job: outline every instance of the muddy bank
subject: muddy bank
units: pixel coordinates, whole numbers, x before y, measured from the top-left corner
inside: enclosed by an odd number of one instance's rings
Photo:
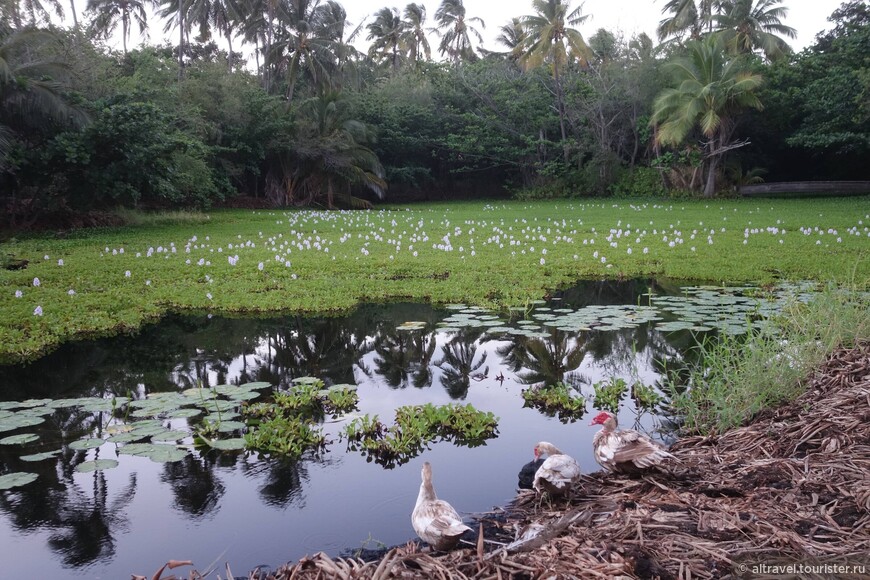
[[[847,563],[867,565],[865,574],[821,573],[816,578],[870,577],[870,342],[834,353],[809,381],[807,392],[793,403],[761,415],[750,424],[715,438],[685,437],[670,449],[680,460],[666,472],[635,479],[598,473],[582,477],[569,504],[541,506],[531,495],[523,494],[503,512],[484,517],[486,542],[444,554],[423,553],[416,544],[395,548],[374,562],[315,555],[281,567],[267,577],[279,580],[318,578],[639,578],[765,578],[750,571],[759,563]],[[539,530],[537,539],[510,544],[518,532],[531,526]]]

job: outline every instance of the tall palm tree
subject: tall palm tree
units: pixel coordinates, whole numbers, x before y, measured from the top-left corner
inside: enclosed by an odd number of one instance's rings
[[[370,128],[361,122],[350,118],[347,102],[336,92],[329,92],[307,101],[299,109],[299,133],[294,141],[273,165],[273,169],[267,177],[271,198],[282,205],[299,205],[322,204],[331,209],[337,200],[356,207],[370,207],[369,203],[353,196],[353,187],[366,188],[382,198],[387,185],[384,179],[384,171],[376,155],[368,146],[373,138]]]
[[[556,103],[560,121],[560,127],[566,161],[568,156],[564,96],[561,80],[561,72],[570,60],[578,60],[584,64],[592,53],[579,30],[569,27],[584,22],[589,16],[582,14],[582,4],[570,12],[570,1],[554,0],[533,0],[534,15],[523,16],[521,20],[525,35],[521,48],[520,64],[526,69],[537,67],[546,62],[552,66],[555,89]]]
[[[410,3],[405,8],[403,14],[404,18],[403,22],[404,28],[402,35],[402,43],[410,61],[416,64],[425,58],[425,60],[431,60],[431,49],[425,32],[424,25],[426,18],[426,12],[425,8],[422,4]]]
[[[26,23],[35,26],[41,22],[50,22],[50,9],[59,17],[63,18],[63,10],[59,0],[46,0],[47,7],[39,0],[5,0],[0,7],[0,16],[10,19],[15,28],[21,28]]]
[[[522,20],[518,17],[514,17],[506,24],[499,28],[500,33],[496,39],[496,43],[500,44],[508,49],[508,55],[513,59],[519,58],[526,35]]]
[[[304,70],[317,88],[331,88],[332,74],[336,67],[336,53],[343,34],[344,20],[339,21],[334,17],[337,12],[344,13],[340,4],[334,0],[286,0],[280,7],[280,25],[272,50],[275,64],[281,63],[285,70],[287,87],[286,94],[288,105],[292,103],[300,73]]]
[[[480,32],[469,23],[476,23],[485,28],[485,22],[479,17],[467,17],[463,0],[443,0],[435,14],[437,24],[435,28],[441,35],[441,41],[439,45],[439,51],[441,55],[447,55],[456,65],[462,60],[472,60],[476,58],[470,35],[474,36],[481,44],[483,40]]]
[[[696,126],[707,139],[706,146],[707,175],[704,196],[713,197],[717,171],[722,155],[734,146],[734,135],[738,115],[749,106],[761,110],[762,105],[755,92],[763,82],[761,75],[753,72],[744,58],[727,54],[723,40],[720,35],[713,35],[699,41],[690,41],[687,46],[690,55],[667,65],[673,76],[672,88],[665,89],[655,100],[651,123],[657,126],[656,141],[662,144],[678,145]]]
[[[723,13],[713,17],[725,37],[727,47],[735,53],[749,53],[760,49],[769,61],[781,58],[791,53],[791,48],[782,37],[796,38],[796,30],[782,23],[789,9],[781,5],[780,0],[730,0],[725,4]]]
[[[189,17],[192,23],[196,24],[199,28],[198,40],[205,41],[212,37],[211,30],[213,26],[224,36],[228,44],[228,67],[232,71],[233,55],[233,45],[232,40],[235,35],[236,25],[241,21],[242,5],[236,0],[192,0]]]
[[[179,33],[178,64],[178,77],[180,81],[184,74],[184,62],[185,46],[191,25],[188,16],[191,4],[191,0],[159,0],[162,6],[159,16],[168,19],[163,32],[167,32],[177,25]]]
[[[381,9],[376,13],[373,21],[367,25],[369,33],[365,40],[374,40],[369,50],[369,55],[373,58],[377,56],[389,60],[392,70],[396,71],[399,65],[404,29],[404,24],[397,9],[385,7]]]
[[[131,25],[134,21],[138,25],[140,34],[147,30],[147,7],[157,5],[153,0],[88,0],[86,10],[95,16],[93,26],[96,32],[106,37],[110,36],[120,23],[122,28],[122,42],[124,54],[128,54],[127,43],[129,39]]]
[[[5,171],[8,154],[15,136],[26,141],[31,134],[48,128],[57,122],[81,125],[87,121],[87,116],[79,109],[68,104],[63,95],[64,81],[69,75],[69,67],[63,62],[38,56],[41,52],[40,47],[59,40],[52,34],[44,30],[24,29],[12,30],[0,24],[0,172]]]
[[[668,0],[662,10],[667,17],[661,20],[657,29],[660,42],[669,39],[681,40],[686,34],[691,39],[700,39],[704,33],[712,32],[713,28],[714,15],[722,8],[722,0]]]

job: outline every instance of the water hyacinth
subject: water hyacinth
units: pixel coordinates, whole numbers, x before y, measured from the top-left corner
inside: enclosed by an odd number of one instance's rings
[[[33,314],[35,316],[43,316],[43,310],[41,306],[39,305],[34,309]]]
[[[23,292],[20,290],[16,290],[15,292],[15,296],[16,298],[20,298],[23,297]]]
[[[68,293],[69,296],[74,296],[76,293],[74,289],[69,289],[67,293]]]
[[[35,287],[40,287],[41,285],[41,283],[38,277],[34,277],[32,284]]]
[[[59,259],[57,262],[58,266],[62,266],[64,265],[64,261],[63,259]]]
[[[131,272],[130,270],[126,270],[124,275],[125,275],[126,278],[130,278],[131,276]]]

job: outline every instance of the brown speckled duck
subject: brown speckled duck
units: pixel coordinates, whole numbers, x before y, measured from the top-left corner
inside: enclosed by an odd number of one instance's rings
[[[601,424],[603,428],[593,437],[593,447],[595,460],[606,470],[610,472],[637,474],[661,464],[666,459],[675,457],[648,437],[634,430],[617,430],[617,418],[610,412],[600,412],[589,425]]]
[[[432,482],[432,472],[430,463],[424,462],[422,469],[422,481],[416,504],[411,517],[412,525],[418,536],[435,549],[441,551],[448,550],[454,547],[463,533],[471,528],[463,523],[458,513],[448,502],[437,499]]]

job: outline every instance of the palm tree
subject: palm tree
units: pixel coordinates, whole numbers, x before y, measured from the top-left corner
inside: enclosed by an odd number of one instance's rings
[[[228,42],[228,68],[232,71],[233,57],[233,47],[232,40],[235,35],[234,29],[241,20],[241,4],[235,0],[192,0],[189,17],[192,23],[196,23],[199,27],[198,40],[205,41],[211,37],[211,27],[217,28]]]
[[[537,14],[522,17],[521,21],[525,33],[519,63],[526,69],[537,67],[546,62],[552,66],[555,88],[556,103],[559,116],[561,135],[564,146],[564,153],[566,162],[568,155],[565,116],[564,96],[561,81],[561,70],[571,60],[577,59],[582,63],[586,62],[591,52],[582,35],[577,29],[567,26],[581,23],[587,19],[589,15],[582,15],[582,4],[569,13],[569,3],[561,0],[533,0],[533,7]]]
[[[79,109],[68,104],[63,95],[64,81],[69,75],[69,68],[64,62],[38,57],[42,52],[41,47],[58,41],[57,37],[47,31],[31,29],[20,29],[13,31],[0,25],[0,172],[5,171],[7,158],[15,136],[26,140],[29,135],[47,128],[58,122],[80,125],[87,121],[87,116]]]
[[[448,55],[455,65],[462,60],[472,60],[476,58],[469,33],[477,38],[478,42],[482,43],[483,39],[479,31],[468,23],[475,22],[485,29],[485,22],[478,17],[467,18],[463,0],[443,0],[435,14],[437,25],[435,29],[441,34],[441,41],[439,45],[439,51],[441,55]]]
[[[288,0],[280,6],[280,26],[274,44],[271,48],[274,58],[270,57],[276,65],[280,63],[286,67],[286,97],[288,105],[292,103],[297,82],[301,71],[306,71],[316,87],[330,88],[332,73],[336,66],[336,53],[343,34],[345,21],[334,17],[336,12],[345,13],[336,0],[328,0],[324,3],[319,0]]]
[[[140,34],[147,30],[147,17],[146,8],[157,4],[151,0],[88,0],[87,11],[95,15],[93,26],[98,33],[106,37],[111,35],[120,22],[122,29],[122,42],[124,54],[127,54],[127,44],[130,34],[131,20],[138,24]]]
[[[509,49],[507,54],[513,61],[519,57],[526,35],[522,20],[518,17],[514,17],[506,24],[499,28],[500,33],[496,39],[496,42]]]
[[[404,24],[397,9],[384,7],[377,12],[373,21],[366,26],[369,32],[366,40],[374,40],[369,50],[369,55],[373,57],[378,56],[389,60],[393,71],[397,71],[401,55],[402,40],[404,31]]]
[[[0,7],[0,16],[10,19],[15,28],[21,28],[25,23],[25,16],[29,17],[27,22],[34,27],[40,22],[49,22],[50,18],[49,9],[53,9],[54,13],[61,18],[63,17],[63,11],[59,0],[47,0],[47,7],[39,0],[5,0]]]
[[[178,79],[181,80],[184,74],[184,64],[185,44],[191,25],[187,16],[190,9],[191,0],[159,0],[163,6],[159,16],[168,19],[163,32],[167,32],[173,28],[175,22],[178,28],[179,32],[178,65]]]
[[[427,60],[431,60],[431,49],[423,26],[426,19],[426,12],[425,8],[422,4],[410,3],[405,8],[403,13],[404,17],[403,23],[404,29],[402,35],[402,43],[410,61],[416,64],[423,60],[421,56]]]
[[[337,199],[355,207],[370,207],[369,203],[352,195],[353,187],[364,187],[382,198],[385,192],[384,171],[376,155],[368,146],[373,138],[370,128],[362,122],[350,118],[347,104],[338,92],[329,92],[307,101],[299,108],[299,135],[274,164],[267,178],[270,197],[281,205],[307,205],[320,202],[332,209]]]
[[[679,40],[687,33],[691,39],[700,39],[703,33],[710,33],[713,29],[714,11],[721,10],[722,0],[668,0],[661,12],[669,16],[660,21],[657,31],[660,42],[669,38]]]
[[[655,100],[651,123],[657,126],[656,141],[662,144],[678,145],[697,126],[706,138],[707,177],[704,193],[705,197],[712,197],[715,192],[715,182],[718,165],[722,155],[730,149],[736,148],[733,139],[738,114],[748,106],[761,110],[762,106],[755,92],[763,82],[761,75],[753,72],[744,58],[727,54],[722,39],[719,35],[712,35],[702,40],[688,42],[689,56],[667,65],[673,75],[673,87],[663,90]]]
[[[749,53],[760,49],[768,60],[775,60],[791,53],[791,48],[780,35],[796,38],[796,30],[781,23],[787,14],[788,8],[779,5],[780,0],[731,0],[725,4],[723,13],[713,17],[726,39],[726,46],[735,53]]]

